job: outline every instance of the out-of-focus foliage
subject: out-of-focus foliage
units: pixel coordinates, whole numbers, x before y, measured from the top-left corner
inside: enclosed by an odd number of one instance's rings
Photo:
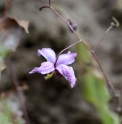
[[[5,58],[12,52],[16,51],[16,49],[20,42],[21,36],[22,38],[23,28],[27,34],[28,32],[29,34],[28,28],[29,22],[21,20],[19,20],[15,18],[4,15],[4,16],[0,18],[0,75],[1,77],[1,72],[5,69],[4,58]],[[0,124],[25,124],[25,122],[22,116],[23,116],[23,112],[20,109],[20,102],[19,104],[18,99],[15,94],[10,93],[0,99]]]
[[[22,36],[22,29],[24,29],[27,34],[28,32],[28,25],[29,23],[27,21],[19,20],[16,19],[11,17],[5,17],[1,19],[0,22],[0,56],[4,58],[8,54],[11,52],[14,52],[19,44],[20,40]]]
[[[6,66],[5,67],[4,61],[2,57],[0,57],[0,72],[2,72],[2,70],[4,70]],[[0,74],[0,79],[1,77],[1,73]]]
[[[23,116],[23,113],[20,109],[20,104],[17,97],[14,93],[11,93],[5,96],[0,99],[0,124],[25,124],[25,122],[22,116]]]
[[[22,36],[23,29],[22,31],[22,29],[23,27],[27,34],[28,32],[28,24],[30,24],[26,21],[20,21],[16,19],[9,17],[5,17],[0,19],[0,75],[1,77],[1,72],[5,69],[4,58],[12,52],[14,52],[19,44],[20,40]],[[19,107],[20,107],[16,97],[16,101],[14,95],[9,95],[5,97],[0,99],[0,124],[25,124],[24,119],[22,117],[22,112]]]
[[[78,68],[81,68],[82,71],[83,67],[85,71],[84,72],[81,76],[80,74],[79,77],[81,88],[82,93],[85,99],[89,102],[94,105],[99,112],[101,120],[102,120],[103,124],[120,124],[119,119],[119,117],[115,113],[110,110],[109,109],[109,105],[110,95],[107,88],[106,84],[103,77],[102,76],[97,65],[94,61],[94,59],[89,53],[89,51],[82,45],[80,44],[76,46],[77,54],[78,52],[77,60],[80,67]]]
[[[0,18],[0,59],[1,57],[0,65],[2,69],[0,69],[0,74],[1,72],[5,67],[3,62],[5,61],[3,59],[12,52],[14,52],[19,44],[20,40],[21,39],[23,30],[21,29],[24,29],[26,33],[29,33],[28,28],[29,22],[21,20],[15,19],[17,18],[7,17],[2,17],[4,18]]]

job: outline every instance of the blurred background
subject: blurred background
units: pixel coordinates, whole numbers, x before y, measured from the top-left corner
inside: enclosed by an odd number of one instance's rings
[[[84,68],[80,68],[80,66],[77,61],[72,65],[74,69],[76,74],[77,80],[75,87],[71,90],[69,83],[63,78],[59,78],[55,76],[48,80],[45,80],[43,75],[37,73],[29,76],[29,72],[35,67],[39,67],[41,63],[45,60],[43,57],[37,57],[37,50],[39,49],[48,47],[53,49],[57,54],[63,49],[69,45],[77,41],[77,39],[73,33],[69,29],[65,24],[52,10],[48,9],[39,10],[40,6],[48,5],[48,0],[14,0],[7,14],[22,20],[26,20],[30,22],[29,27],[29,34],[23,33],[20,43],[16,51],[11,54],[12,65],[13,65],[19,84],[19,85],[26,86],[26,90],[22,90],[29,118],[31,124],[101,124],[101,120],[97,111],[94,106],[86,101],[82,93],[82,75],[85,71]],[[121,42],[122,34],[122,28],[121,24],[122,20],[122,0],[56,0],[52,0],[52,5],[66,20],[70,19],[72,22],[76,23],[78,28],[77,31],[80,35],[83,40],[92,48],[93,48],[103,35],[112,22],[113,22],[112,17],[114,16],[120,23],[120,27],[112,29],[106,36],[100,45],[97,49],[96,53],[101,64],[107,76],[117,90],[118,88],[121,92],[122,82],[122,40]],[[12,116],[13,120],[16,119],[16,115],[21,116],[19,122],[13,122],[13,124],[24,124],[23,111],[17,109],[19,102],[16,95],[17,95],[14,90],[14,86],[8,67],[2,72],[1,80],[0,83],[2,92],[7,92],[8,102],[12,109],[16,111],[16,114]],[[2,13],[4,9],[5,0],[0,0],[0,13]],[[114,100],[110,100],[112,110],[115,110]],[[72,52],[76,52],[77,48],[75,45],[74,47],[70,49]],[[5,60],[6,66],[8,62]],[[7,123],[0,123],[3,124],[9,124]],[[81,79],[79,79],[79,74],[80,76]]]

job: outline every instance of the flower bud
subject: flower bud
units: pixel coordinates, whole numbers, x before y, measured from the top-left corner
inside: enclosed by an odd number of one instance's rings
[[[69,18],[68,21],[68,22],[70,26],[72,27],[70,28],[69,28],[72,33],[74,32],[70,29],[72,28],[73,30],[76,31],[77,29],[77,24],[72,22]]]

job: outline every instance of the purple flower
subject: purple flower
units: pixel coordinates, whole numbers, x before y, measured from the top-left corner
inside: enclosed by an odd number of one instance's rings
[[[37,54],[38,56],[42,55],[47,61],[42,63],[40,67],[36,67],[30,72],[28,73],[30,74],[38,72],[37,73],[45,74],[49,74],[53,72],[56,72],[54,73],[58,76],[62,76],[68,81],[69,81],[72,88],[74,87],[76,80],[76,79],[73,68],[69,66],[66,65],[72,64],[75,60],[76,55],[77,57],[77,53],[71,53],[70,51],[66,54],[61,54],[56,61],[56,55],[54,51],[50,48],[44,48],[40,50],[38,50]]]

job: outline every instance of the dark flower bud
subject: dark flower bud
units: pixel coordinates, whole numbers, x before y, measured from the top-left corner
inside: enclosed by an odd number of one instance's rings
[[[77,29],[77,24],[72,22],[69,18],[68,21],[68,22],[70,26],[71,26],[74,31],[78,30]],[[72,28],[69,28],[72,33],[74,32],[70,29]]]

